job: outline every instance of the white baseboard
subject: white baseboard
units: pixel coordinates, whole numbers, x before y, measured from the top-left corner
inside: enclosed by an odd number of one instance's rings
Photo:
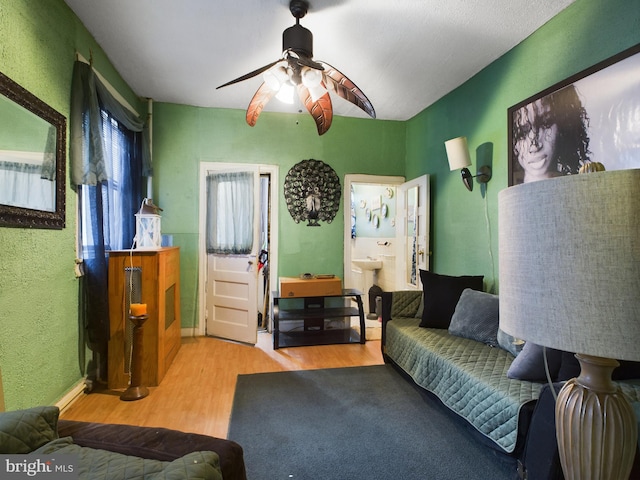
[[[84,393],[86,388],[85,379],[83,378],[55,404],[60,410],[61,413],[67,408],[77,399]]]

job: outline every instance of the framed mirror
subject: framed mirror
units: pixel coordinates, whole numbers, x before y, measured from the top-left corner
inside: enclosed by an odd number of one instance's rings
[[[66,120],[64,116],[0,72],[0,226],[34,228],[61,229],[65,227],[65,206]]]

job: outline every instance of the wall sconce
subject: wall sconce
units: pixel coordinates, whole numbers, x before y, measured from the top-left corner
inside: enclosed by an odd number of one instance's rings
[[[469,191],[473,191],[473,178],[475,177],[479,183],[484,184],[488,183],[492,176],[491,167],[484,165],[479,167],[475,176],[473,176],[467,167],[471,165],[471,159],[469,153],[466,137],[462,136],[444,142],[451,171],[461,169],[461,175],[463,183]]]

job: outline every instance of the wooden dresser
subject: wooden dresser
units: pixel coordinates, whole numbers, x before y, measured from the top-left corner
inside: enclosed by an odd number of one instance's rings
[[[155,386],[159,385],[181,346],[180,295],[180,268],[179,247],[164,247],[152,250],[114,251],[109,252],[109,280],[110,338],[108,348],[108,385],[110,389],[128,388],[132,324],[128,319],[130,303],[147,303],[148,320],[143,324],[143,351],[142,384],[146,386]]]

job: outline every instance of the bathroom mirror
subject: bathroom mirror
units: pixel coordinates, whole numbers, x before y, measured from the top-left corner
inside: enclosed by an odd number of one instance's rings
[[[64,116],[0,72],[0,226],[35,228],[61,229],[65,227],[65,161],[66,120]]]

